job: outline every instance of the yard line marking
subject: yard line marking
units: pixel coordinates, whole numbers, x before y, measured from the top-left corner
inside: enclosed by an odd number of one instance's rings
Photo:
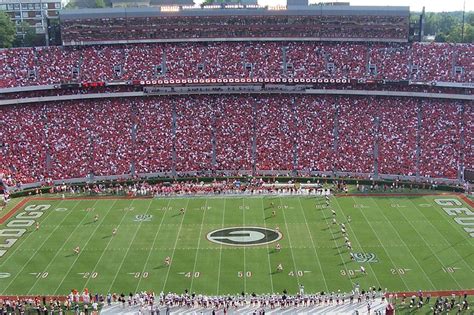
[[[386,219],[390,225],[397,235],[399,240],[404,244],[411,256],[422,272],[431,284],[434,290],[436,290],[436,287],[429,276],[427,274],[413,254],[411,250],[406,244],[399,233],[390,221],[385,214],[374,200],[374,199],[370,198],[369,200],[370,200],[374,203],[375,203],[377,209]],[[375,231],[370,223],[367,219],[364,212],[362,210],[361,212],[371,228],[374,233],[379,240],[383,247],[387,255],[392,262],[393,264],[393,261],[387,250],[385,248],[379,238],[377,233]],[[405,283],[401,275],[399,275],[403,282]],[[407,286],[407,291],[409,291],[409,289]],[[394,268],[396,268],[395,264],[394,263]]]
[[[441,235],[446,242],[447,245],[451,246],[467,267],[474,273],[474,269],[467,263],[458,251],[455,246],[452,246],[445,236],[440,232],[438,228],[437,228],[432,224],[431,220],[427,220],[434,229]],[[453,221],[443,217],[444,221],[443,220],[444,224],[447,220],[449,222],[451,226],[456,227],[455,230],[459,232],[457,233],[462,235],[464,240],[465,240],[466,235],[460,231],[462,231],[463,230],[459,229],[459,226],[455,224],[454,223]],[[424,213],[417,208],[417,211],[421,213],[424,217],[428,219]],[[472,247],[474,247],[470,244],[466,244]],[[413,204],[414,204],[410,199],[409,201]],[[425,198],[427,197],[422,197]]]
[[[2,292],[2,296],[5,292],[7,292],[8,288],[13,284],[16,279],[23,271],[26,267],[33,259],[39,251],[54,233],[61,225],[61,223],[65,221],[72,213],[75,213],[71,210],[64,218],[48,236],[43,242],[35,251],[28,260],[17,273],[8,284]],[[75,208],[81,202],[79,202],[72,208]],[[35,234],[32,232],[30,232],[30,235]],[[52,212],[54,211],[49,211]]]
[[[154,247],[160,231],[164,221],[165,216],[168,211],[171,200],[172,199],[169,199],[167,204],[166,209],[163,214],[162,218],[158,227],[157,232],[156,232],[148,255],[143,268],[142,273],[146,271],[146,268],[148,264],[149,260],[151,256],[152,250]],[[142,280],[142,277],[140,277],[136,288],[134,292],[138,292],[138,290]]]
[[[26,250],[24,249],[20,249],[22,244],[24,243],[34,234],[32,230],[24,239],[20,241],[15,243],[16,244],[12,247],[15,247],[15,249],[7,254],[8,255],[5,260],[1,262],[0,267],[3,267],[6,263],[13,255],[17,250]],[[42,218],[41,222],[44,222],[50,215],[53,211],[50,211]],[[25,204],[26,206],[26,204],[35,199],[30,199],[32,200],[28,200]],[[59,205],[64,201],[60,201],[58,205]],[[21,210],[19,209],[16,211],[18,212]],[[21,205],[23,206],[19,208],[22,208],[24,205]],[[36,249],[32,249],[30,250],[34,250]],[[57,227],[57,225],[54,226]]]
[[[171,258],[171,263],[173,263],[174,256],[179,238],[180,233],[182,228],[182,224],[184,220],[186,213],[188,212],[187,209],[189,205],[189,200],[191,199],[187,199],[187,201],[184,214],[182,216],[181,223],[179,227],[172,253]],[[166,284],[167,283],[171,267],[171,265],[167,267],[168,269],[166,275],[165,280],[163,283],[163,287],[161,291],[165,292]]]
[[[202,237],[203,224],[202,224],[204,221],[206,212],[208,199],[206,197],[205,201],[205,205],[203,213],[199,235],[198,240],[194,263],[192,275],[194,275],[196,270],[197,261],[199,250],[200,244]],[[192,288],[193,286],[194,276],[192,276],[191,279],[190,289],[189,292],[193,292]]]
[[[219,247],[220,252],[219,261],[217,286],[217,295],[219,295],[220,280],[221,268],[222,254],[223,244],[220,244],[220,249]],[[222,218],[222,222],[221,227],[224,228],[225,218],[226,202],[227,198],[224,198],[224,208]]]
[[[269,270],[269,276],[271,285],[272,293],[274,293],[275,292],[274,287],[272,274],[272,270],[270,256],[270,249],[269,244],[266,244],[267,254]],[[265,207],[263,202],[263,198],[261,198],[260,197],[262,206],[261,208],[263,216],[264,227],[266,228],[267,227],[265,217]]]
[[[403,212],[400,212],[404,218],[405,218],[408,223],[415,231],[421,238],[426,245],[427,243],[424,237],[420,234],[416,228],[409,220],[405,215]],[[442,261],[436,253],[430,246],[425,246],[430,249],[430,250],[439,262],[442,268],[444,267],[444,263]],[[460,289],[464,288],[463,287],[454,277],[451,273],[448,273],[450,277],[454,280]],[[461,258],[461,262],[465,260],[460,256],[458,252],[456,250],[457,255]],[[448,245],[452,245],[443,237],[445,236],[441,235],[447,243]],[[416,205],[414,205],[409,199],[409,202],[413,204],[416,209]],[[439,231],[437,231],[438,233],[439,235]],[[430,224],[434,227],[431,223]],[[418,208],[417,211],[419,211]]]
[[[246,250],[244,245],[243,250],[244,266],[243,270],[244,268],[243,274],[244,272],[243,282],[244,280],[244,293],[246,293],[246,279],[245,275],[246,271]],[[242,207],[243,215],[242,213],[243,221],[243,225],[245,228],[245,211],[246,213],[245,204],[245,198],[242,198]]]
[[[365,246],[362,246],[356,235],[356,234],[352,228],[352,221],[351,224],[347,224],[346,227],[352,231],[352,235],[353,235],[356,242],[362,251]],[[377,276],[377,274],[374,270],[372,264],[368,264],[368,267],[372,272],[377,282],[379,287],[383,286],[382,285]],[[347,223],[347,218],[338,201],[337,198],[334,198],[335,203],[337,207],[338,209],[339,207],[340,212],[346,221]]]
[[[83,252],[84,251],[80,251],[79,253],[64,276],[60,283],[56,289],[53,295],[56,295],[57,292],[73,268],[79,258]],[[101,218],[100,222],[103,222],[108,214],[109,214],[111,210],[119,199],[116,199],[111,205],[107,211],[107,213]],[[97,225],[84,246],[84,248],[86,248],[88,243],[89,243],[100,226],[100,224],[97,224]],[[93,273],[97,265],[91,270]],[[86,284],[88,282],[90,278],[86,280]],[[102,253],[102,256],[105,251],[105,249]],[[126,211],[125,213],[124,211],[124,217],[125,215]],[[108,243],[107,245],[106,249],[108,247]]]
[[[138,225],[134,234],[128,246],[126,253],[125,253],[115,275],[107,292],[111,292],[111,291],[116,280],[121,270],[130,250],[143,222],[142,220]],[[151,206],[153,202],[153,199],[151,199],[149,204],[145,213],[146,216],[150,210]],[[85,284],[84,287],[88,287]],[[124,216],[122,219],[123,220]],[[88,280],[89,281],[90,277]]]
[[[308,222],[305,215],[303,206],[301,202],[301,198],[297,197],[300,207],[302,214],[303,212],[303,217],[305,221],[305,224],[307,228],[309,234],[313,249],[313,251],[316,257],[317,262],[318,260],[318,264],[326,289],[327,293],[329,290],[327,283],[322,267],[315,245],[309,226]]]
[[[281,211],[283,214],[283,218],[285,222],[285,225],[287,233],[289,243],[290,247],[290,250],[293,262],[294,269],[295,271],[298,270],[295,259],[292,246],[291,244],[291,240],[290,236],[287,222],[284,209],[283,208],[281,197],[278,197],[280,203],[281,209],[282,207]],[[299,277],[294,277],[296,278],[298,287],[300,287],[300,284]]]
[[[81,226],[84,221],[88,216],[87,213],[76,226],[70,233],[66,240],[65,240],[60,248],[49,262],[47,266],[44,269],[44,271],[48,271],[48,269],[56,259],[63,249],[66,244],[69,240],[74,234],[75,231]],[[30,295],[31,292],[38,282],[39,280],[39,278],[37,278],[30,288],[26,295]],[[98,202],[96,201],[95,201],[94,205]]]

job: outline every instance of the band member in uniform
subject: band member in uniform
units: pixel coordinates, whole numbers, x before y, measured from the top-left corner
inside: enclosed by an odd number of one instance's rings
[[[76,255],[80,253],[80,247],[78,246],[73,249],[73,250]]]
[[[112,232],[112,235],[115,236],[117,232],[117,228],[114,228]]]
[[[183,215],[184,215],[185,211],[185,209],[183,208],[180,209],[180,214]]]
[[[165,259],[164,263],[166,266],[170,266],[171,262],[171,259],[168,255]]]
[[[38,222],[36,222],[36,231],[38,231],[40,226]]]
[[[94,222],[97,222],[99,218],[99,216],[97,213],[94,217]]]
[[[277,265],[277,272],[279,272],[283,271],[283,267],[281,263]]]

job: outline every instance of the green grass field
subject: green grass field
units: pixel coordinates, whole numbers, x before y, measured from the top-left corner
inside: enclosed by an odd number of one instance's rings
[[[37,231],[34,224],[0,257],[0,295],[67,295],[73,288],[80,290],[86,287],[93,292],[132,292],[143,290],[183,292],[186,288],[190,291],[208,294],[234,294],[242,291],[260,293],[281,292],[285,289],[290,293],[297,293],[299,284],[304,284],[306,292],[341,290],[348,291],[358,282],[362,288],[374,286],[396,291],[474,289],[474,238],[436,203],[435,199],[457,199],[462,206],[471,209],[463,200],[450,196],[378,197],[331,197],[331,205],[326,209],[324,199],[315,197],[253,197],[130,199],[102,199],[30,200],[19,209],[13,217],[0,226],[3,236],[7,229],[19,229],[14,218],[26,209],[38,209],[37,205],[50,205],[37,220],[41,225]],[[278,228],[283,236],[279,242],[282,248],[280,252],[275,251],[275,243],[243,247],[218,244],[209,241],[206,236],[209,232],[226,227],[244,227]],[[339,226],[331,224],[332,216],[330,208],[336,210],[338,222],[345,222],[354,252],[366,254],[373,262],[351,262]],[[172,257],[171,267],[166,267],[163,263],[166,256]],[[0,236],[0,244],[6,244],[11,237]],[[362,264],[367,270],[366,276],[358,271]],[[72,253],[75,246],[82,248],[79,255]],[[280,262],[285,269],[276,273],[276,267]],[[118,227],[117,235],[112,236],[113,227]],[[186,210],[184,216],[178,213],[183,206]],[[347,223],[347,216],[351,216],[353,222]],[[96,213],[100,220],[94,222]],[[276,217],[271,215],[276,208]]]

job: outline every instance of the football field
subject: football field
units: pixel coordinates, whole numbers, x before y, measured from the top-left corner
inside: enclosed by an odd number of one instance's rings
[[[390,291],[445,290],[461,290],[474,289],[474,252],[473,209],[461,197],[448,195],[414,196],[332,196],[328,208],[324,197],[292,196],[200,197],[132,199],[118,198],[38,199],[30,198],[19,204],[10,218],[0,225],[0,295],[67,295],[73,289],[102,293],[126,293],[146,290],[157,292],[193,292],[207,294],[266,293],[297,292],[300,285],[304,285],[305,292],[336,291],[350,291],[356,284],[365,289],[371,286],[386,288]],[[351,260],[340,226],[332,223],[334,209],[338,223],[344,223],[356,260]],[[168,255],[172,259],[169,267],[163,262]],[[360,266],[365,267],[366,274],[360,273]],[[81,248],[78,254],[72,252],[75,247]],[[276,271],[279,264],[283,266],[283,271]],[[0,213],[4,217],[11,207]],[[278,242],[282,250],[275,250]]]

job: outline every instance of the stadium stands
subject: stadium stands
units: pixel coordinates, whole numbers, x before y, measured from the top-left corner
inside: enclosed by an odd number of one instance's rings
[[[474,66],[472,60],[474,44],[403,44],[383,43],[373,44],[282,42],[265,42],[261,43],[233,43],[151,44],[69,47],[25,48],[0,50],[0,88],[10,87],[78,82],[110,82],[114,81],[163,79],[248,78],[325,78],[376,79],[398,80],[472,82],[474,77]]]
[[[1,120],[0,131],[3,143],[0,158],[4,176],[13,176],[15,180],[24,183],[42,181],[48,178],[58,179],[84,177],[91,173],[98,175],[115,175],[130,174],[133,166],[138,174],[176,170],[180,172],[201,172],[213,170],[255,170],[343,171],[373,174],[378,147],[378,170],[380,174],[419,175],[435,178],[457,178],[459,166],[473,167],[474,162],[472,151],[474,129],[472,120],[473,106],[469,102],[391,98],[387,97],[294,96],[183,96],[71,101],[41,105],[0,107]]]
[[[461,108],[457,103],[435,100],[427,100],[422,102],[422,118],[420,132],[420,144],[421,148],[420,169],[421,176],[455,178],[457,174],[457,170],[460,163],[459,157],[461,149],[460,145],[462,121]]]
[[[334,161],[334,124],[336,104],[336,100],[332,97],[322,97],[316,98],[298,97],[295,102],[298,104],[296,108],[297,130],[295,135],[297,146],[297,169],[308,171],[331,171],[335,168]]]
[[[418,128],[417,103],[417,99],[383,98],[380,102],[378,109],[379,126],[377,135],[377,139],[379,144],[379,155],[378,160],[380,173],[385,174],[393,174],[416,175],[417,166],[416,166],[417,134]]]
[[[321,14],[317,7],[313,7],[310,14],[306,14],[301,11],[285,11],[289,14],[275,14],[258,10],[249,10],[244,16],[241,12],[231,10],[194,12],[189,10],[183,15],[176,14],[169,15],[137,10],[133,12],[115,12],[109,16],[107,11],[96,11],[94,16],[88,16],[87,12],[71,11],[61,13],[61,33],[63,42],[70,44],[76,42],[96,42],[132,40],[136,41],[145,40],[158,40],[192,38],[198,39],[227,38],[323,38],[350,39],[359,38],[368,39],[379,39],[406,40],[408,31],[408,11],[400,12],[396,15],[391,14],[387,15],[369,14],[366,10],[364,14],[353,14],[350,10],[340,11],[340,14]],[[155,13],[159,16],[150,16]]]

